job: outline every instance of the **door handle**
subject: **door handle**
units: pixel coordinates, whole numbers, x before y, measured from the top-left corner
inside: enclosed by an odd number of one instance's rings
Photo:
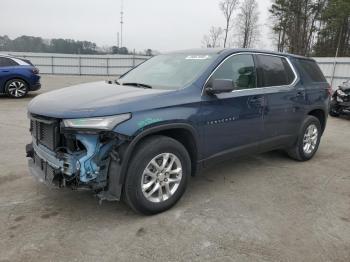
[[[304,97],[305,95],[305,91],[303,90],[301,90],[297,92],[296,96],[299,97]]]
[[[248,104],[252,106],[258,107],[262,107],[265,106],[265,98],[262,96],[253,96],[255,97],[251,97],[248,101]]]

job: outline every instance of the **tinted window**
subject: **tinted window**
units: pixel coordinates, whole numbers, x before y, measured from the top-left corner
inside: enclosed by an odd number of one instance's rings
[[[292,83],[295,77],[293,72],[289,64],[285,58],[273,56],[265,55],[257,55],[258,65],[259,63],[258,69],[258,73],[259,77],[258,82],[258,86],[260,87],[279,86],[288,85]]]
[[[301,67],[302,71],[302,73],[304,76],[306,75],[308,79],[312,82],[326,82],[326,80],[322,72],[318,66],[315,61],[309,60],[299,59],[299,63]]]
[[[0,57],[0,67],[14,66],[18,64],[11,59],[3,57]]]
[[[216,70],[211,79],[211,80],[216,79],[228,79],[232,80],[235,84],[236,89],[241,89],[256,88],[256,74],[254,62],[252,55],[236,55],[229,58]]]

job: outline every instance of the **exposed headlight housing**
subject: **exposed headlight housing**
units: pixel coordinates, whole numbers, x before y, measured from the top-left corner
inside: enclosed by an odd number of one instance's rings
[[[130,119],[132,114],[128,113],[127,114],[123,114],[119,115],[102,117],[87,118],[71,119],[67,119],[63,120],[63,122],[64,126],[68,128],[87,129],[96,129],[107,130],[111,130],[117,125],[121,123]]]

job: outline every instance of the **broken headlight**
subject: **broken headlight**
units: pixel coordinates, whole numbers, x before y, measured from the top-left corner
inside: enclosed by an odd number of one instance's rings
[[[63,120],[64,126],[69,128],[90,129],[112,130],[115,126],[121,123],[130,119],[132,114],[128,113],[127,114],[123,114],[119,115],[102,117],[87,118],[71,119],[67,119]]]

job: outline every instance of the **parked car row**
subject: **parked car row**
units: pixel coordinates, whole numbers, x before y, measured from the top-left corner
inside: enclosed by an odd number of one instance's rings
[[[5,94],[13,98],[22,98],[26,96],[28,92],[35,91],[41,88],[39,70],[28,60],[11,56],[4,55],[0,55],[0,93]]]

